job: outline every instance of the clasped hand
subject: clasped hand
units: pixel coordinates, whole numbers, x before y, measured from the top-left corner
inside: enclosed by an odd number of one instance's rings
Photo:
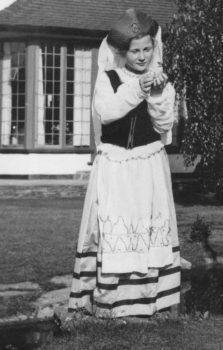
[[[161,73],[157,74],[153,72],[149,72],[144,74],[139,78],[140,87],[144,93],[149,93],[151,89],[152,86],[163,87],[165,84],[168,78],[166,74],[165,73]]]

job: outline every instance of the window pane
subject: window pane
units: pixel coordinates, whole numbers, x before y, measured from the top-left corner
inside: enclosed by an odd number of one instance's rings
[[[44,62],[45,60],[44,64],[45,62],[45,67],[52,67],[53,65],[53,58],[52,54],[48,54],[50,55],[45,55]]]
[[[75,123],[77,122],[77,123],[82,121],[82,109],[75,109],[73,114]]]
[[[82,131],[84,135],[89,135],[90,131],[90,123],[88,122],[86,123],[82,123]]]
[[[53,75],[54,71],[53,68],[47,68],[46,71],[46,80],[49,81],[53,81]]]
[[[25,108],[20,108],[18,111],[17,118],[18,116],[18,121],[23,122],[25,119]]]
[[[73,82],[67,82],[67,92],[66,90],[67,94],[73,94],[74,90],[74,86]]]
[[[1,99],[2,103],[1,110],[1,145],[6,146],[24,146],[25,115],[25,85],[26,73],[25,68],[26,50],[25,43],[13,42],[3,44],[2,67],[1,92]]]
[[[54,59],[55,67],[60,67],[61,58],[60,60],[60,54],[58,54],[56,55],[55,55]],[[61,51],[57,52],[59,53]]]
[[[67,122],[72,121],[73,121],[73,109],[67,109],[66,112],[66,118]]]
[[[73,68],[74,64],[74,57],[72,56],[67,56],[67,67],[69,68]]]
[[[60,69],[56,68],[54,70],[54,77],[55,81],[60,81]]]
[[[89,96],[90,96],[91,92],[91,85],[89,82],[88,84],[84,84],[83,87],[83,89],[84,95]]]
[[[71,107],[73,107],[74,98],[73,95],[67,95],[66,102],[66,106],[70,108]]]
[[[83,109],[82,114],[82,118],[83,122],[89,122],[90,120],[90,109]]]
[[[67,81],[72,81],[73,83],[74,75],[74,70],[72,69],[67,68]]]

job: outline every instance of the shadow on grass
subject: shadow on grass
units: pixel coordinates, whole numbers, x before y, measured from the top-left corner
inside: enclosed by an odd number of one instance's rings
[[[217,200],[214,193],[207,193],[197,192],[192,188],[188,187],[183,190],[179,190],[175,189],[173,191],[174,199],[175,203],[186,206],[200,205],[205,206],[222,206],[221,202]]]
[[[196,312],[200,312],[203,314],[207,311],[213,314],[223,314],[223,265],[215,263],[211,267],[207,268],[207,266],[198,266],[194,268],[188,273],[184,276],[184,280],[190,280],[191,286],[191,290],[187,291],[184,298],[185,308],[185,313],[194,315]]]

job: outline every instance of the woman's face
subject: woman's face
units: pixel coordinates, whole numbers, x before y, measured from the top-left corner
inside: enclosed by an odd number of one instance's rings
[[[131,40],[129,49],[126,53],[126,66],[135,71],[142,73],[146,71],[152,58],[154,48],[153,46],[153,42],[150,35],[146,35],[141,38],[137,39],[133,39]]]

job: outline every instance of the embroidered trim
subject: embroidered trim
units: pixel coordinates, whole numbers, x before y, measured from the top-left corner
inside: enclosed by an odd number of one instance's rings
[[[163,147],[157,151],[154,152],[150,154],[138,156],[134,156],[124,159],[120,160],[111,158],[109,152],[104,152],[100,150],[97,153],[97,155],[101,155],[103,156],[109,161],[117,163],[128,162],[128,161],[141,159],[142,160],[148,159],[157,154],[161,153],[162,150],[163,152],[164,147]]]
[[[160,217],[151,224],[149,217],[137,220],[139,221],[134,225],[133,223],[127,224],[122,217],[118,217],[116,222],[109,217],[103,220],[99,215],[99,220],[101,228],[102,240],[102,247],[103,253],[127,253],[132,252],[143,253],[152,247],[158,248],[167,247],[171,245],[171,240],[169,220],[160,220]]]
[[[138,72],[138,74],[130,71],[131,70],[128,70],[125,66],[121,68],[121,71],[128,76],[134,78],[132,77],[136,77],[138,78],[142,75],[146,73],[139,74]]]

